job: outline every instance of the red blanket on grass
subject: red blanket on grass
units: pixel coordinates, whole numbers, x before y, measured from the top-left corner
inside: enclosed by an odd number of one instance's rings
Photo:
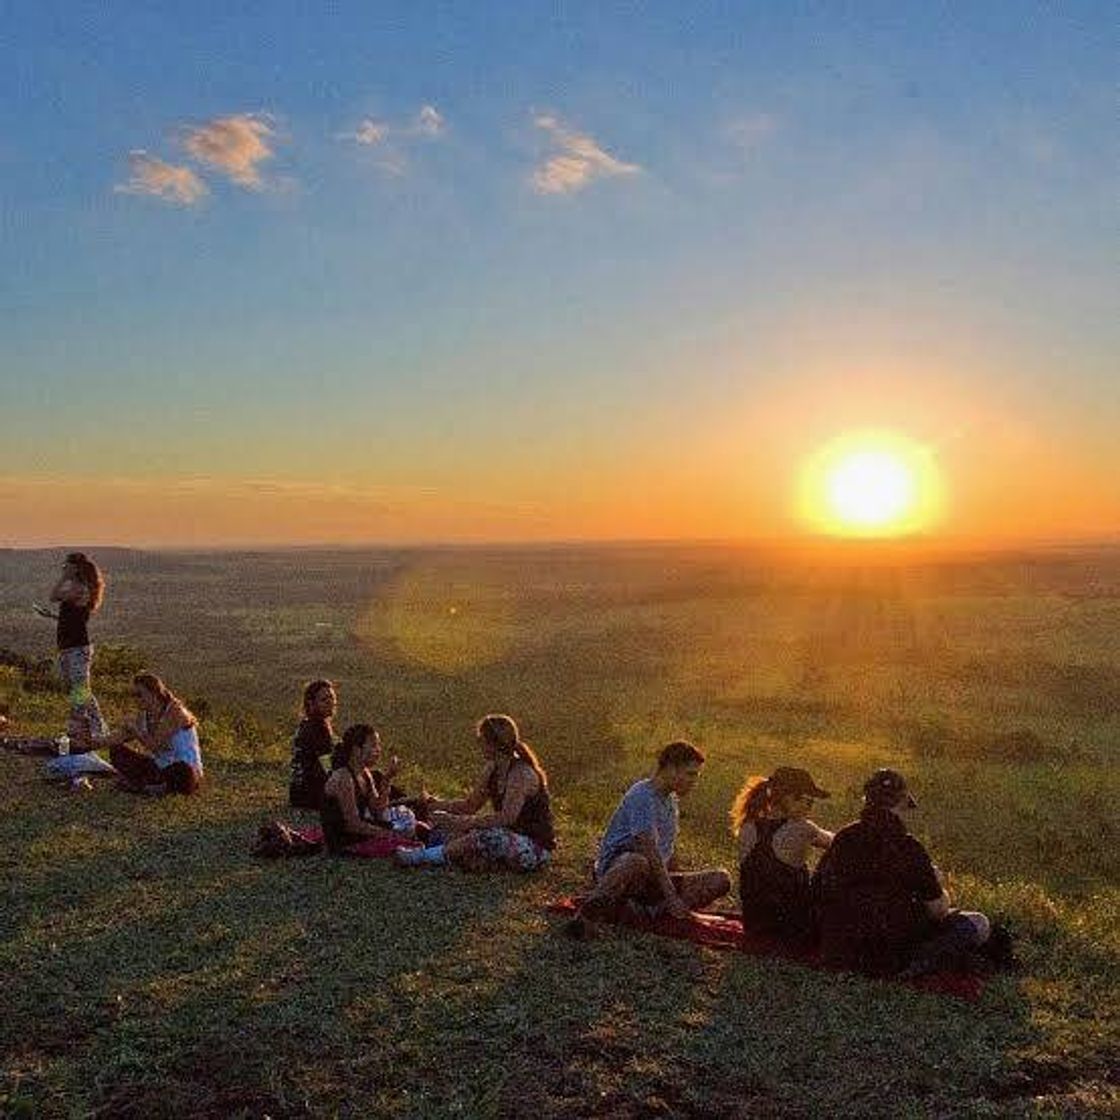
[[[347,847],[343,854],[353,858],[390,858],[397,848],[420,848],[420,842],[395,835],[376,836]],[[308,827],[295,830],[307,840],[316,843],[325,843],[323,831],[319,828]]]
[[[678,919],[666,914],[652,918],[628,907],[622,907],[614,922],[634,929],[680,940],[685,940],[717,950],[735,950],[754,956],[774,956],[797,962],[812,968],[825,969],[816,951],[793,948],[767,935],[745,930],[740,916],[694,912],[686,918]],[[944,972],[927,976],[905,983],[918,990],[954,996],[971,1002],[979,999],[985,985],[985,977],[972,973]],[[547,911],[559,914],[575,914],[582,899],[578,897],[564,896],[547,905]]]

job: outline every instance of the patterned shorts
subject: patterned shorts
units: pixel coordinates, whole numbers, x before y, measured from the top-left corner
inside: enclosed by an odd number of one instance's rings
[[[550,852],[526,836],[501,826],[471,831],[469,835],[476,858],[495,868],[504,868],[522,872],[536,871],[550,861]]]

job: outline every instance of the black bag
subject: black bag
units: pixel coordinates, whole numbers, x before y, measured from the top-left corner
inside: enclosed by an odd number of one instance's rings
[[[260,827],[258,837],[251,850],[252,855],[263,858],[299,858],[317,854],[323,850],[323,843],[309,839],[283,822],[273,821]]]

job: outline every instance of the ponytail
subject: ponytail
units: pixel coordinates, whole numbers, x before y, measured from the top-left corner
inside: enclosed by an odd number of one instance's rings
[[[496,752],[508,755],[513,759],[522,761],[529,765],[539,779],[542,789],[547,789],[547,774],[533,749],[521,739],[517,725],[511,717],[501,714],[491,714],[482,718],[477,725],[477,734],[493,747]]]
[[[760,776],[752,776],[738,792],[729,811],[729,817],[732,834],[738,835],[744,824],[758,820],[767,809],[772,799],[772,788],[770,779]]]

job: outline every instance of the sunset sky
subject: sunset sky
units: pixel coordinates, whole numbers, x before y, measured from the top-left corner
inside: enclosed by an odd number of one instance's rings
[[[1117,373],[1115,11],[1108,3],[569,3],[108,4],[17,1],[7,5],[0,49],[0,545],[193,544],[774,537],[802,531],[797,492],[812,456],[850,432],[882,432],[919,444],[939,475],[942,498],[930,536],[987,541],[1115,537],[1120,529],[1120,380]]]

